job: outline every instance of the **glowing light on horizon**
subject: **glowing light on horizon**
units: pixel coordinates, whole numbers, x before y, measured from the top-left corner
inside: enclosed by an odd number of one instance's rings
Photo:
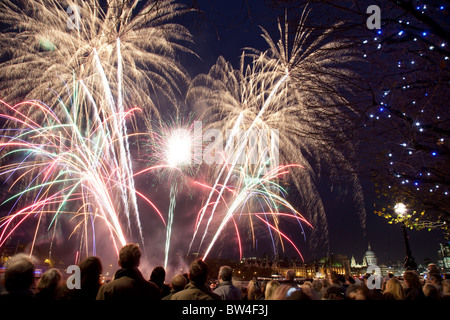
[[[167,153],[166,151],[167,162],[170,166],[179,167],[177,166],[187,165],[191,164],[192,160],[192,145],[190,132],[186,130],[180,129],[176,129],[171,133],[167,143]]]

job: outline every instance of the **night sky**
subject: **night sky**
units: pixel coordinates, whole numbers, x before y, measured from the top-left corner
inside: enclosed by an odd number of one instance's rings
[[[199,0],[190,2],[185,1],[200,10],[179,18],[179,22],[186,26],[193,35],[195,43],[194,51],[200,57],[182,56],[180,61],[192,77],[198,74],[207,72],[221,54],[237,68],[242,48],[249,47],[264,50],[268,47],[261,35],[260,25],[276,37],[277,33],[277,17],[284,17],[284,10],[278,7],[274,8],[270,1],[220,0]],[[333,191],[325,176],[321,180],[321,195],[326,209],[330,235],[330,253],[345,254],[350,258],[353,254],[357,262],[361,263],[369,242],[380,263],[388,263],[392,261],[403,261],[405,254],[402,231],[400,225],[389,225],[385,219],[374,214],[374,203],[378,201],[372,184],[366,175],[361,177],[365,196],[367,216],[365,230],[361,227],[355,208],[348,191],[344,191],[338,186],[333,186]],[[440,243],[446,242],[441,232],[435,231],[430,232],[408,230],[412,253],[418,264],[422,264],[426,257],[436,262]],[[307,261],[327,255],[326,248],[309,248],[308,240],[304,241],[302,236],[294,233],[299,231],[298,226],[289,234],[295,241]],[[265,253],[272,254],[272,248],[264,246],[264,239],[258,240],[258,248],[244,247],[245,256],[260,256]],[[220,256],[238,259],[238,253],[234,247],[230,252],[226,250],[226,245],[219,245]],[[174,253],[178,245],[181,249],[191,239],[186,234],[174,240]],[[190,207],[196,196],[188,200],[180,200],[177,206],[178,210]],[[312,14],[315,19],[322,17],[327,22],[327,12],[316,11]],[[174,234],[186,226],[184,221],[175,221]],[[152,230],[150,238],[157,238],[165,236],[162,230]],[[294,257],[295,253],[287,243],[285,256]],[[167,194],[167,190],[160,188],[157,192],[161,199]],[[287,14],[298,14],[299,9],[291,8]],[[138,185],[147,186],[148,181],[137,181]],[[149,249],[153,240],[149,240],[147,244]],[[142,217],[144,222],[150,217]]]

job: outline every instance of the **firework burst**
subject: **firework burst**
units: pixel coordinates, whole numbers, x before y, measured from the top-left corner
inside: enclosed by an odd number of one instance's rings
[[[160,122],[154,127],[147,129],[151,132],[150,137],[144,144],[149,146],[149,151],[146,156],[149,170],[155,167],[159,182],[170,187],[169,200],[169,206],[167,216],[164,267],[167,268],[170,253],[172,232],[172,228],[175,215],[176,204],[178,196],[183,190],[186,184],[191,184],[192,178],[196,173],[202,160],[201,155],[193,151],[202,149],[202,129],[195,126],[195,122],[190,121],[188,116],[188,120],[183,120],[179,118],[173,121],[164,122]]]
[[[101,5],[100,1],[90,1],[18,0],[16,1],[3,1],[0,5],[0,21],[6,26],[0,38],[3,61],[0,65],[1,75],[0,90],[2,98],[8,101],[21,101],[25,99],[37,99],[43,101],[52,101],[55,90],[64,102],[68,102],[68,96],[65,89],[65,83],[70,83],[73,77],[84,82],[95,101],[103,100],[102,79],[98,77],[95,56],[101,61],[113,92],[118,92],[121,84],[128,89],[123,98],[129,105],[143,106],[146,117],[159,114],[158,96],[163,97],[163,102],[172,102],[175,107],[175,101],[180,92],[179,86],[187,83],[188,77],[176,59],[177,52],[192,52],[185,46],[191,42],[191,36],[184,26],[170,22],[176,17],[186,12],[185,7],[171,0],[145,1],[108,1],[106,5]],[[118,40],[119,38],[124,73],[120,84],[117,80]]]
[[[354,153],[354,146],[349,143],[348,134],[352,124],[352,118],[358,116],[345,99],[345,93],[349,91],[346,80],[354,76],[342,65],[356,60],[346,43],[329,40],[331,29],[317,36],[313,34],[312,30],[305,27],[306,10],[291,41],[289,37],[288,25],[279,23],[279,42],[274,41],[263,28],[263,36],[270,48],[263,52],[248,48],[242,55],[239,70],[235,68],[221,56],[207,74],[197,76],[193,80],[187,96],[187,101],[202,113],[202,119],[208,119],[210,127],[222,130],[231,130],[237,125],[239,130],[245,133],[257,129],[268,134],[275,128],[279,133],[279,148],[269,152],[269,158],[279,158],[280,164],[299,163],[303,168],[293,169],[290,175],[291,182],[295,185],[308,220],[315,226],[310,239],[312,245],[316,246],[322,243],[328,248],[328,226],[324,207],[318,189],[318,177],[325,164],[332,169],[328,173],[331,180],[339,177],[339,169],[354,172],[352,163],[348,157]],[[361,223],[364,227],[365,215],[362,191],[357,175],[351,173],[350,180]],[[223,169],[211,173],[213,177],[220,176]],[[244,152],[246,143],[244,138],[240,152]],[[270,135],[265,138],[270,142]]]
[[[296,244],[282,231],[281,220],[289,219],[289,224],[296,219],[303,231],[303,224],[313,227],[289,202],[286,198],[287,192],[281,185],[280,180],[289,173],[290,169],[302,167],[295,164],[274,167],[270,168],[269,162],[262,157],[257,164],[248,164],[249,158],[246,159],[247,163],[235,169],[232,173],[227,185],[217,183],[212,187],[199,182],[194,182],[201,187],[218,195],[216,201],[209,201],[198,213],[194,235],[191,244],[196,240],[196,234],[204,230],[199,242],[198,251],[202,252],[203,243],[207,244],[202,259],[207,257],[221,235],[223,235],[227,227],[231,226],[234,233],[235,231],[241,259],[243,255],[243,251],[239,227],[250,228],[253,245],[255,241],[255,234],[258,223],[266,228],[272,241],[274,254],[278,253],[277,244],[281,244],[283,251],[285,241],[289,242],[303,260],[302,255]],[[213,231],[209,230],[214,226]],[[206,218],[209,213],[209,219]]]
[[[36,218],[37,222],[31,252],[32,252],[39,230],[55,228],[58,221],[66,217],[75,225],[72,234],[80,234],[80,253],[95,254],[96,232],[99,223],[106,225],[112,244],[116,251],[127,242],[127,235],[137,226],[141,241],[144,242],[137,205],[136,196],[143,198],[157,213],[165,224],[164,218],[155,205],[134,187],[134,174],[131,165],[126,120],[141,109],[135,107],[125,111],[119,102],[113,100],[102,66],[98,64],[98,72],[104,80],[104,93],[108,98],[104,100],[111,104],[107,106],[97,104],[83,82],[74,80],[68,107],[60,98],[53,108],[37,100],[23,102],[13,106],[2,101],[1,117],[13,126],[1,129],[1,143],[2,157],[9,159],[9,164],[1,167],[0,176],[4,178],[4,182],[13,181],[10,189],[22,182],[25,188],[5,201],[13,204],[10,214],[2,218],[0,226],[0,247],[25,221]],[[18,210],[15,209],[18,203],[31,203]],[[122,96],[119,90],[117,100],[121,101]],[[30,109],[34,117],[29,117]],[[85,105],[88,100],[92,105]]]

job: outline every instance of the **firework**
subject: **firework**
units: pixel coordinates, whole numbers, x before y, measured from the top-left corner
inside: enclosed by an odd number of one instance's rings
[[[197,170],[202,161],[203,136],[202,125],[199,121],[194,121],[188,116],[186,121],[180,118],[167,121],[154,121],[153,126],[147,127],[149,134],[149,139],[143,141],[143,144],[148,146],[148,150],[145,155],[148,164],[161,166],[161,174],[170,180],[173,173],[182,172],[189,176],[193,176]],[[196,151],[200,149],[200,152]]]
[[[211,127],[223,130],[232,130],[237,126],[244,135],[238,154],[247,150],[245,134],[256,129],[268,133],[275,128],[279,133],[279,149],[269,151],[269,157],[279,156],[280,164],[298,163],[303,167],[291,170],[290,179],[295,185],[309,220],[315,227],[311,236],[311,245],[316,246],[323,240],[328,247],[328,229],[325,211],[318,189],[317,178],[324,164],[331,168],[329,174],[331,179],[339,178],[338,169],[354,172],[353,164],[349,160],[355,151],[348,138],[352,123],[352,117],[357,116],[345,98],[343,93],[349,91],[346,80],[353,76],[342,64],[358,60],[348,48],[346,43],[333,41],[329,36],[332,29],[326,31],[316,37],[311,29],[305,27],[307,12],[305,12],[291,41],[286,21],[284,26],[279,22],[280,39],[276,43],[263,28],[263,36],[270,48],[263,52],[253,49],[246,49],[242,55],[239,70],[235,68],[221,56],[208,73],[194,78],[187,95],[187,101],[202,112],[202,119],[208,119]],[[364,226],[365,215],[362,191],[356,174],[350,174],[350,180],[362,225]],[[223,167],[210,174],[214,177],[220,177],[224,171]],[[235,166],[235,159],[231,158],[228,163],[231,167]],[[222,184],[227,185],[228,176]],[[205,112],[203,106],[208,106]],[[270,141],[270,136],[265,137]]]
[[[199,209],[189,250],[196,244],[205,259],[229,227],[235,232],[241,257],[243,253],[241,231],[242,226],[250,228],[252,242],[256,239],[257,225],[263,226],[270,236],[275,251],[287,242],[302,256],[298,246],[283,232],[285,220],[297,222],[301,228],[314,225],[312,238],[317,241],[317,234],[328,240],[325,211],[318,190],[318,175],[323,164],[331,165],[331,177],[337,176],[337,168],[353,169],[347,157],[354,152],[346,136],[354,113],[344,97],[346,79],[352,76],[341,64],[355,61],[344,43],[329,40],[329,30],[314,38],[312,30],[304,28],[306,12],[292,41],[286,25],[279,24],[280,39],[277,43],[263,30],[269,49],[263,52],[252,49],[244,50],[238,70],[220,57],[207,75],[198,75],[190,85],[186,101],[200,111],[201,106],[208,106],[201,119],[209,124],[208,129],[228,132],[225,147],[215,149],[220,138],[203,149],[204,138],[194,123],[180,121],[180,109],[176,101],[180,92],[178,83],[186,84],[189,79],[176,57],[178,51],[191,52],[183,45],[191,42],[191,36],[185,28],[169,21],[185,11],[185,7],[171,0],[155,1],[109,1],[102,8],[99,1],[77,3],[38,0],[22,1],[5,1],[0,4],[0,21],[8,27],[0,39],[4,61],[1,65],[0,91],[7,101],[16,101],[22,97],[37,98],[11,106],[4,102],[2,116],[8,124],[1,131],[1,149],[9,164],[0,168],[0,176],[15,189],[21,182],[25,188],[6,200],[14,209],[0,221],[0,247],[24,222],[34,218],[37,223],[32,247],[43,226],[55,229],[62,217],[68,217],[75,226],[72,234],[81,234],[79,254],[95,252],[96,231],[99,221],[106,226],[116,251],[137,228],[142,244],[144,236],[139,216],[137,197],[143,198],[155,211],[166,226],[164,267],[167,267],[177,200],[185,185],[207,189],[208,194]],[[170,187],[167,219],[151,200],[135,189],[134,177],[153,171]],[[134,173],[129,141],[135,136],[147,136],[150,149],[147,168]],[[163,122],[158,97],[173,104],[176,111],[176,121]],[[288,200],[284,183],[294,183],[305,208],[297,209]],[[200,165],[206,158],[217,162],[207,167],[210,183],[195,181]],[[363,216],[362,193],[356,175],[351,175],[354,197]],[[144,120],[148,132],[142,135],[129,130],[131,121]],[[251,142],[256,135],[258,141],[270,141],[270,145]],[[137,120],[134,115],[142,112],[147,113]],[[56,101],[49,106],[39,101]],[[24,201],[32,203],[16,209]],[[306,219],[299,211],[306,212]]]
[[[177,86],[187,82],[188,77],[176,58],[178,52],[191,52],[186,46],[191,43],[191,36],[185,27],[171,22],[176,17],[186,12],[185,7],[170,0],[146,1],[144,5],[139,1],[108,1],[103,7],[100,1],[8,0],[0,4],[0,20],[5,27],[0,38],[2,56],[9,58],[0,64],[1,74],[0,96],[7,101],[21,101],[25,99],[38,99],[42,101],[53,101],[55,91],[65,103],[69,102],[64,83],[70,83],[73,77],[84,82],[96,102],[102,99],[102,79],[98,77],[95,56],[102,62],[105,73],[110,82],[111,92],[118,92],[121,85],[127,88],[123,98],[130,105],[143,106],[147,116],[159,115],[158,95],[175,106],[176,97],[181,93]],[[124,74],[120,85],[117,75],[119,71],[116,64],[118,52],[117,39],[120,39]]]
[[[0,225],[0,246],[27,220],[38,217],[31,251],[32,253],[38,232],[44,228],[55,228],[58,221],[63,217],[69,217],[71,222],[75,225],[72,234],[81,232],[80,251],[84,251],[86,255],[95,253],[96,231],[99,222],[106,225],[113,245],[118,254],[119,245],[126,245],[127,229],[130,233],[134,221],[137,226],[142,243],[144,241],[137,206],[136,195],[140,196],[153,207],[164,223],[164,218],[155,205],[134,187],[134,176],[141,173],[134,174],[131,166],[126,119],[141,111],[138,107],[125,110],[122,104],[122,91],[117,92],[118,98],[114,100],[101,64],[96,55],[97,71],[102,79],[105,98],[99,106],[82,81],[74,81],[72,93],[70,97],[70,105],[66,106],[60,98],[54,109],[39,101],[28,101],[12,106],[2,101],[1,116],[14,126],[1,129],[1,143],[2,157],[11,161],[0,168],[0,176],[4,177],[4,182],[12,181],[11,190],[22,181],[27,187],[3,202],[14,202],[10,214],[2,218]],[[32,202],[15,212],[19,200]],[[118,52],[118,65],[122,63]],[[93,105],[87,106],[85,101],[89,101]],[[33,117],[28,117],[31,108]],[[50,221],[46,226],[42,226],[45,221]],[[39,121],[33,120],[37,116]]]
[[[262,222],[267,228],[271,237],[275,254],[277,250],[273,234],[275,233],[284,250],[283,239],[291,244],[301,258],[303,259],[301,252],[291,239],[282,232],[280,218],[287,218],[297,220],[302,228],[302,224],[313,227],[286,199],[286,190],[278,183],[283,176],[289,173],[289,169],[301,167],[295,164],[275,167],[269,170],[268,162],[261,162],[256,165],[245,165],[233,171],[233,177],[228,185],[216,183],[214,188],[196,181],[195,183],[218,195],[216,201],[207,203],[198,213],[193,241],[197,232],[202,229],[204,230],[199,246],[200,253],[202,245],[208,235],[210,226],[212,220],[219,223],[207,245],[203,258],[206,258],[220,236],[231,222],[236,233],[241,259],[243,253],[238,223],[245,220],[245,225],[250,226],[253,242],[255,242],[255,222]],[[202,223],[202,217],[205,213],[211,215],[207,223]],[[208,208],[213,205],[213,209]]]
[[[54,103],[47,106],[39,101],[34,108],[21,107],[30,103],[20,103],[10,108],[12,112],[19,108],[21,113],[6,118],[7,128],[2,132],[5,150],[16,137],[10,135],[16,130],[25,136],[23,149],[28,155],[25,162],[14,162],[1,168],[5,178],[10,179],[22,170],[29,169],[18,179],[25,182],[26,190],[9,201],[17,201],[26,197],[36,205],[24,209],[28,217],[44,212],[48,205],[58,208],[49,210],[53,215],[52,223],[54,227],[65,207],[75,199],[83,203],[79,208],[77,217],[85,216],[84,225],[86,230],[88,220],[103,219],[114,237],[114,243],[124,244],[127,232],[132,234],[133,220],[137,227],[141,241],[144,242],[137,204],[137,196],[142,197],[162,216],[156,206],[134,187],[134,177],[155,169],[151,167],[133,174],[126,117],[136,124],[139,119],[150,120],[154,115],[159,116],[158,96],[164,96],[164,101],[174,103],[179,92],[178,85],[186,83],[188,77],[176,59],[177,52],[191,52],[185,45],[191,44],[191,36],[183,26],[170,22],[174,18],[186,12],[185,7],[170,0],[141,2],[137,1],[108,1],[106,5],[99,1],[85,1],[81,2],[44,0],[22,1],[3,1],[0,5],[0,19],[4,26],[0,40],[2,57],[8,58],[0,64],[1,74],[0,94],[7,101],[20,101],[26,97]],[[44,135],[25,134],[22,130],[39,130],[29,127],[29,123],[40,124],[54,144],[67,145],[68,150],[59,150],[68,157],[55,157],[53,169],[60,165],[70,167],[65,163],[70,155],[85,162],[83,166],[69,170],[58,176],[42,173],[38,168],[45,168],[44,162],[38,167],[34,157],[43,157],[34,148]],[[55,194],[51,201],[44,201],[58,185],[70,185],[70,181],[74,182],[73,188],[63,189],[63,195]],[[18,216],[11,215],[3,226],[2,242],[11,232],[10,227]],[[47,115],[51,111],[57,126],[40,121],[49,119]],[[124,212],[126,225],[122,225],[119,212]],[[144,106],[143,111],[136,112],[135,105]],[[138,119],[134,118],[135,113],[146,113]],[[85,252],[89,251],[86,231]],[[68,89],[70,83],[74,83],[74,91]],[[98,186],[89,184],[89,176]],[[80,229],[83,224],[79,223],[75,229]],[[41,150],[51,147],[45,144]],[[69,196],[62,196],[71,191]]]
[[[144,143],[150,146],[147,158],[151,166],[148,168],[158,168],[158,175],[161,181],[165,181],[170,185],[169,200],[169,207],[167,217],[164,266],[166,269],[170,253],[172,230],[177,198],[179,194],[183,190],[183,186],[192,182],[192,177],[195,175],[201,161],[200,155],[194,151],[202,148],[202,131],[195,127],[195,121],[177,119],[173,121],[160,122],[154,127],[148,129],[152,133],[150,139]]]

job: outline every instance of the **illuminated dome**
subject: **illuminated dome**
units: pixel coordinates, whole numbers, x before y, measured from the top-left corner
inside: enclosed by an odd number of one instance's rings
[[[371,256],[369,257],[375,257],[375,254],[372,250],[371,252],[371,247],[369,242],[368,247],[368,252],[367,250],[365,256],[367,257]]]
[[[368,265],[376,265],[377,263],[377,259],[375,254],[371,249],[370,242],[368,245],[368,250],[367,250],[363,259],[363,264]]]

